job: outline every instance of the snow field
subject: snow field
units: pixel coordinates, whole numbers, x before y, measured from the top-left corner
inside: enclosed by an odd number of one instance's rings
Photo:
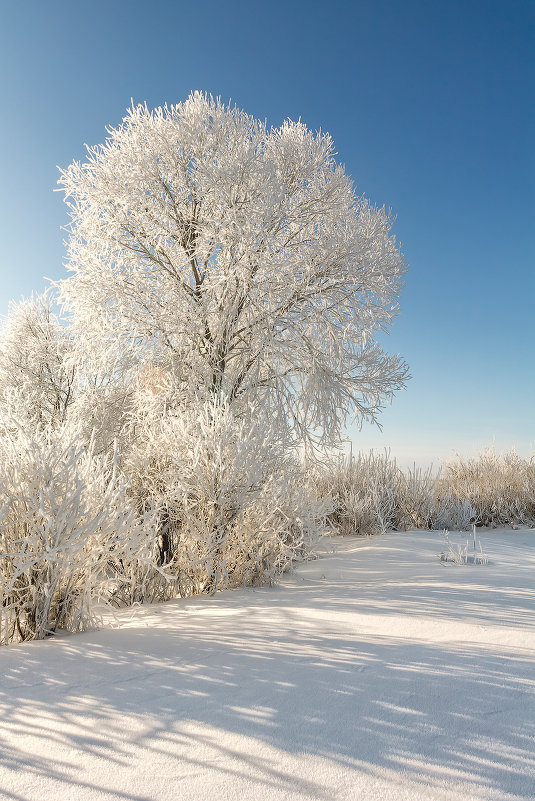
[[[200,801],[206,799],[291,799],[411,801],[530,800],[535,796],[535,592],[535,531],[490,530],[480,534],[489,565],[455,565],[438,561],[443,542],[439,532],[407,532],[369,538],[325,538],[319,559],[303,565],[277,587],[237,591],[127,610],[107,629],[2,648],[0,652],[0,798],[16,801],[116,801]]]

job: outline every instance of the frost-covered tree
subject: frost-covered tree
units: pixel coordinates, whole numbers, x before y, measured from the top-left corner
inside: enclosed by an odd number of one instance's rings
[[[404,266],[387,213],[356,194],[343,168],[335,163],[332,138],[290,121],[275,129],[204,94],[194,93],[183,103],[150,111],[145,105],[132,106],[119,128],[112,128],[104,145],[89,148],[86,162],[74,162],[60,177],[72,216],[68,266],[72,274],[60,288],[91,369],[112,375],[146,375],[148,364],[173,390],[174,401],[185,407],[220,397],[237,413],[253,402],[292,434],[294,442],[310,439],[321,445],[335,443],[348,416],[375,421],[381,405],[403,386],[408,370],[399,357],[385,355],[375,340],[377,332],[387,330],[394,316]]]
[[[10,305],[9,312],[0,331],[0,409],[3,413],[15,403],[19,406],[19,415],[24,408],[27,419],[38,425],[56,424],[65,421],[68,410],[74,399],[74,393],[76,369],[69,361],[69,355],[72,349],[72,340],[70,332],[61,322],[54,310],[54,299],[49,291]]]

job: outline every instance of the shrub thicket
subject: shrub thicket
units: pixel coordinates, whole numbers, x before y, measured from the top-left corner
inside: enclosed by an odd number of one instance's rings
[[[114,603],[118,597],[131,602],[155,568],[153,559],[155,514],[150,508],[141,516],[136,514],[130,498],[127,480],[117,472],[114,458],[95,455],[93,442],[84,441],[79,431],[66,424],[28,431],[10,417],[0,428],[0,643],[45,637],[59,629],[77,632],[97,623],[99,604]]]
[[[302,469],[266,425],[236,418],[227,406],[216,402],[200,407],[197,413],[172,412],[138,415],[129,452],[120,459],[116,449],[106,454],[96,453],[94,437],[88,441],[81,427],[66,423],[28,425],[26,413],[23,425],[12,412],[0,423],[0,644],[46,637],[58,630],[81,631],[98,623],[104,608],[182,597],[256,583],[269,583],[296,560],[304,558],[323,527],[330,501],[315,499]]]
[[[406,471],[401,470],[387,452],[383,454],[373,453],[340,459],[323,470],[318,480],[320,495],[331,495],[334,509],[329,517],[330,525],[341,534],[372,534],[388,530],[427,529],[466,529],[472,524],[488,526],[535,523],[535,463],[518,456],[514,450],[501,457],[489,449],[477,458],[466,460],[459,456],[444,465],[438,474],[416,468]]]

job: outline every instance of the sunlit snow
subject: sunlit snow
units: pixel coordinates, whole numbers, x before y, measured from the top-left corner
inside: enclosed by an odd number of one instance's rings
[[[235,591],[127,611],[113,628],[3,648],[0,652],[0,798],[16,801],[160,801],[282,799],[425,801],[533,799],[535,792],[535,615],[535,531],[503,529],[480,534],[488,565],[440,563],[441,534],[413,531],[369,538],[327,538],[320,558],[302,566],[277,587]]]

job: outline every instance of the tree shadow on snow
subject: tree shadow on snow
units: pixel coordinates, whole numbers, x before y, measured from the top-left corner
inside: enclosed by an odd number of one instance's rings
[[[76,798],[75,788],[94,790],[125,801],[147,801],[142,789],[153,764],[175,778],[178,799],[181,783],[208,771],[225,783],[240,777],[252,786],[290,791],[305,798],[329,799],[329,793],[318,774],[297,775],[283,759],[288,755],[298,761],[313,755],[344,767],[352,775],[389,776],[392,783],[406,778],[423,789],[462,786],[477,794],[493,791],[533,799],[535,716],[532,653],[520,648],[458,642],[435,643],[357,631],[349,614],[341,623],[336,614],[366,611],[366,587],[360,587],[359,594],[324,582],[320,596],[313,580],[301,585],[178,602],[141,610],[128,627],[5,649],[1,653],[0,791],[15,801],[34,801],[32,778],[54,781],[67,798]],[[114,773],[139,767],[140,757],[147,762],[135,791],[114,788]],[[440,603],[440,588],[434,585],[430,598],[406,598],[411,614],[418,604]],[[374,611],[385,614],[393,600],[385,590]],[[87,775],[80,765],[100,764],[98,775]],[[23,773],[27,784],[14,780]]]

